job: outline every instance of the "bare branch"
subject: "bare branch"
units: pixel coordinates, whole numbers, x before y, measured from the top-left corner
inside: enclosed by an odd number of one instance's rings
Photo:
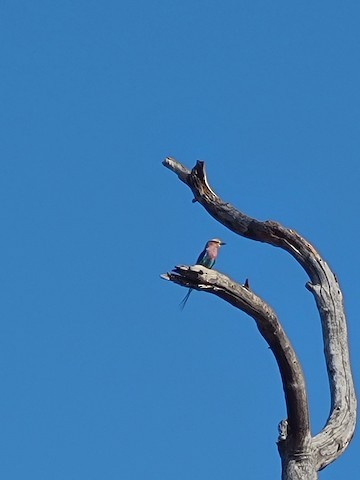
[[[292,445],[299,451],[309,451],[310,443],[310,434],[309,419],[305,383],[300,363],[291,344],[275,314],[272,308],[259,297],[252,292],[247,285],[241,285],[213,269],[208,269],[203,266],[195,265],[191,267],[185,266],[176,266],[172,273],[163,274],[162,278],[193,289],[203,290],[216,295],[248,314],[254,319],[260,332],[272,351],[278,364],[282,379],[288,415],[288,427],[287,434],[292,436]]]
[[[168,158],[162,163],[179,176],[180,180],[189,186],[193,193],[194,197],[215,219],[234,232],[249,239],[267,243],[282,248],[291,254],[306,271],[310,279],[307,288],[313,293],[321,319],[324,343],[324,349],[330,387],[331,399],[331,408],[329,417],[323,430],[312,440],[313,458],[317,470],[322,469],[341,455],[351,441],[355,429],[357,403],[350,365],[346,322],[341,291],[336,278],[326,263],[312,245],[293,230],[286,228],[274,221],[259,221],[244,214],[228,203],[223,202],[210,187],[205,172],[204,162],[198,162],[191,172],[173,158]]]

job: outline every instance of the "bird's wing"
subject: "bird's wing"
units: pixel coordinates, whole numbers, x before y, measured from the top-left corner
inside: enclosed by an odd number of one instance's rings
[[[200,255],[197,261],[198,266],[199,265],[202,265],[206,267],[211,269],[215,263],[215,259],[210,256],[207,250],[204,250]]]
[[[207,251],[205,248],[200,254],[196,262],[197,265],[203,265],[203,262],[205,258],[207,255]]]

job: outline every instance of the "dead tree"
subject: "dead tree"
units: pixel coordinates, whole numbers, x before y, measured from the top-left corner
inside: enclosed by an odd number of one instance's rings
[[[350,364],[346,322],[341,291],[336,277],[314,247],[296,232],[273,221],[262,222],[245,215],[230,204],[222,201],[210,187],[206,176],[204,162],[199,161],[191,171],[171,157],[164,159],[163,165],[171,170],[191,189],[194,196],[193,202],[199,202],[211,216],[235,233],[250,239],[266,243],[284,249],[296,259],[306,272],[310,279],[306,286],[313,295],[320,315],[324,345],[324,351],[331,395],[331,403],[330,414],[322,431],[311,437],[308,403],[304,378],[301,366],[293,348],[275,313],[270,306],[252,292],[247,282],[243,286],[214,270],[210,270],[202,266],[177,266],[172,272],[162,275],[163,278],[184,286],[199,290],[205,290],[223,299],[251,316],[255,321],[260,332],[273,352],[280,371],[286,403],[287,418],[279,423],[278,448],[282,464],[282,480],[313,480],[318,478],[317,472],[324,468],[339,457],[348,446],[354,434],[357,403]]]

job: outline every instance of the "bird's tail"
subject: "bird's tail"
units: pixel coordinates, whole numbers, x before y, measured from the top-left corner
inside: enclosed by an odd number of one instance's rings
[[[188,300],[190,295],[193,290],[193,289],[190,288],[188,291],[188,292],[179,305],[180,309],[183,310]]]

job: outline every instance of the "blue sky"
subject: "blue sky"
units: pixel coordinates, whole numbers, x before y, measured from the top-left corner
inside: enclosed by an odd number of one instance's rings
[[[248,276],[253,289],[275,308],[302,361],[307,381],[313,433],[318,433],[328,416],[329,398],[319,319],[312,296],[304,287],[307,277],[287,253],[238,237],[214,221],[198,204],[192,204],[190,191],[160,164],[170,154],[191,168],[198,159],[205,160],[211,185],[221,197],[255,218],[277,220],[301,233],[318,248],[338,276],[345,297],[355,380],[359,380],[358,246],[360,95],[360,7],[358,2],[204,1],[23,1],[6,1],[0,7],[1,77],[0,142],[1,262],[0,407],[1,477],[8,480],[121,479],[127,480],[280,478],[280,463],[276,447],[277,423],[286,416],[279,374],[270,352],[251,319],[214,296],[195,292],[182,313],[177,307],[186,290],[158,277],[178,264],[192,264],[208,238],[218,236],[226,242],[216,267],[241,283]],[[319,475],[324,480],[351,477],[358,468],[359,440],[357,436],[343,456]]]

